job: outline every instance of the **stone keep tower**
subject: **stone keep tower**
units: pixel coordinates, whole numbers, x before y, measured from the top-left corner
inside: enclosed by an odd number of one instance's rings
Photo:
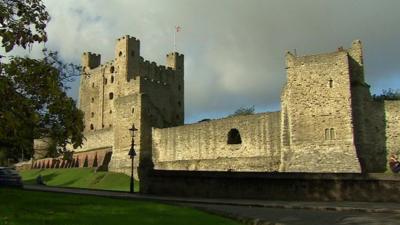
[[[287,83],[282,91],[281,136],[282,158],[280,171],[310,172],[314,171],[327,172],[361,172],[361,167],[363,152],[367,150],[362,147],[366,138],[360,138],[365,128],[364,120],[369,95],[369,86],[364,82],[361,41],[353,41],[352,47],[348,49],[339,48],[337,52],[325,54],[298,57],[288,52],[286,56],[287,74]]]
[[[184,55],[174,52],[166,56],[167,66],[160,66],[153,62],[145,61],[140,55],[140,40],[127,35],[118,39],[116,44],[114,60],[101,64],[101,56],[89,52],[83,53],[82,60],[83,75],[81,76],[80,93],[80,109],[85,113],[85,127],[84,134],[87,140],[82,149],[75,151],[97,151],[102,148],[112,152],[109,170],[128,173],[130,169],[130,159],[128,155],[131,144],[131,138],[128,131],[134,125],[138,130],[135,137],[135,148],[139,157],[135,157],[135,166],[151,163],[151,127],[163,128],[182,125],[184,121]]]

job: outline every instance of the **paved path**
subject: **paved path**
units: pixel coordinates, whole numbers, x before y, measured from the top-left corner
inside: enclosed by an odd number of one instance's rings
[[[355,202],[297,202],[256,200],[242,199],[215,199],[193,198],[167,197],[149,195],[131,194],[126,192],[122,192],[82,189],[53,187],[33,185],[25,185],[25,189],[31,190],[91,195],[116,198],[125,199],[148,200],[178,204],[194,207],[213,213],[219,214],[237,219],[247,224],[278,224],[293,225],[304,224],[311,225],[315,224],[334,225],[360,224],[371,225],[400,225],[400,203],[377,203]]]

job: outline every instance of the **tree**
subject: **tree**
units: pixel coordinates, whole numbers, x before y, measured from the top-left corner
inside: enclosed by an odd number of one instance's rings
[[[44,55],[42,59],[32,59],[25,57],[10,57],[9,62],[0,64],[0,155],[17,160],[21,154],[29,157],[33,155],[32,148],[33,139],[37,138],[50,137],[53,141],[52,156],[59,151],[65,151],[68,144],[78,147],[82,144],[83,136],[83,113],[76,106],[75,101],[66,94],[67,87],[64,82],[69,81],[79,73],[79,67],[72,64],[66,64],[61,61],[56,52],[44,50]],[[47,42],[47,35],[45,31],[46,25],[50,18],[41,0],[1,0],[0,5],[0,35],[2,39],[2,45],[7,53],[17,46],[26,47],[36,42]]]
[[[388,90],[382,90],[382,94],[378,95],[375,95],[375,94],[372,96],[375,101],[393,100],[400,100],[400,90],[394,90],[389,88]]]
[[[83,137],[82,133],[83,129],[83,114],[76,106],[76,102],[71,98],[66,95],[66,88],[63,83],[67,79],[73,74],[74,66],[62,64],[58,59],[56,53],[49,53],[42,59],[32,59],[24,57],[15,57],[11,58],[10,62],[2,65],[2,72],[0,75],[0,94],[1,98],[0,119],[0,142],[1,146],[7,146],[13,156],[18,155],[21,149],[31,149],[32,140],[36,138],[50,137],[54,141],[55,145],[65,150],[67,144],[71,144],[75,147],[81,146]]]
[[[47,35],[45,31],[46,24],[50,20],[50,16],[46,10],[44,5],[41,0],[0,0],[0,37],[2,37],[2,46],[6,52],[10,52],[16,45],[25,48],[35,42],[47,42]]]
[[[234,112],[233,114],[229,115],[229,117],[236,116],[245,115],[249,115],[254,114],[255,110],[254,104],[253,106],[247,107],[241,107]]]

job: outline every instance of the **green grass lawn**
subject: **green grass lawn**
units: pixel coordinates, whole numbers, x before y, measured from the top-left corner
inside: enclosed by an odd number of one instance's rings
[[[173,206],[145,201],[120,200],[102,197],[68,194],[40,192],[15,189],[0,188],[0,225],[93,225],[97,224],[106,225],[143,225],[158,224],[167,225],[171,224],[178,225],[238,225],[239,223],[228,219],[209,214],[190,208]]]
[[[91,168],[68,168],[64,169],[36,169],[23,171],[19,172],[22,177],[25,184],[35,184],[37,176],[41,174],[47,186],[72,187],[78,188],[101,189],[108,190],[125,191],[129,191],[130,185],[130,177],[125,174],[112,172],[96,172]],[[135,183],[135,191],[139,191],[139,185],[137,181]]]

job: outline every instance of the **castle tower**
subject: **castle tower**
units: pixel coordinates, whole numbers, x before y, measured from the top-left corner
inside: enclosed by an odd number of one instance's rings
[[[174,53],[167,54],[166,61],[166,66],[171,68],[174,72],[175,76],[175,80],[173,90],[174,88],[173,93],[175,96],[176,101],[175,118],[175,125],[183,125],[184,123],[184,55],[180,54],[176,52],[172,52]]]
[[[355,72],[352,61],[362,62],[361,48],[353,49],[347,50],[340,49],[336,52],[325,54],[297,57],[290,53],[286,54],[287,76],[287,83],[282,93],[281,134],[282,159],[280,171],[292,172],[311,172],[315,171],[328,172],[361,172],[355,141],[352,93],[352,79],[363,80],[362,72],[362,63]]]
[[[85,129],[84,134],[87,140],[82,148],[74,151],[112,151],[112,156],[109,166],[109,170],[130,173],[130,160],[128,153],[131,146],[131,137],[128,130],[134,125],[138,129],[134,139],[138,157],[135,158],[135,167],[151,161],[151,127],[161,128],[182,125],[184,120],[184,55],[175,52],[168,54],[166,67],[153,62],[145,61],[140,55],[140,40],[127,35],[117,39],[115,47],[115,59],[100,65],[100,55],[85,52],[82,57],[83,72],[81,77],[80,96],[80,108],[85,112]]]
[[[121,78],[125,78],[127,80],[134,78],[139,75],[139,70],[140,48],[140,41],[137,39],[128,35],[125,35],[117,40],[115,51],[115,60],[117,65],[119,65],[119,73],[121,76]]]

